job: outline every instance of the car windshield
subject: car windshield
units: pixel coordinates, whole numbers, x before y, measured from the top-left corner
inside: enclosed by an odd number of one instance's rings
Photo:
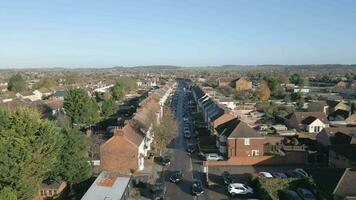
[[[196,187],[201,187],[201,182],[200,181],[196,181],[192,184]]]

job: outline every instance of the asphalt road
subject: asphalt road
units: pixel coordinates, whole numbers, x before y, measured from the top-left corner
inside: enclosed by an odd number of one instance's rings
[[[165,169],[165,176],[167,192],[166,191],[165,199],[174,200],[189,200],[194,198],[191,193],[191,183],[193,179],[192,166],[192,162],[189,154],[185,151],[185,147],[186,143],[183,133],[183,92],[181,88],[177,88],[177,90],[180,90],[178,98],[177,107],[177,119],[179,123],[179,133],[172,143],[169,149],[170,153],[171,153],[172,157],[171,165]],[[183,180],[176,184],[169,181],[170,174],[174,171],[178,170],[182,170],[184,174]]]

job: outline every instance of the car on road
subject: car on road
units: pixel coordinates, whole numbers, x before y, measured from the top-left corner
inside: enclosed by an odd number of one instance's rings
[[[281,178],[279,179],[284,178],[288,178],[288,177],[285,173],[279,172],[275,172],[271,174],[274,176],[272,177],[277,178]]]
[[[303,169],[299,168],[295,168],[297,169],[292,170],[300,174],[305,177],[308,177],[309,176],[307,172],[306,173]]]
[[[244,185],[246,184],[238,183],[232,183],[228,185],[228,192],[231,196],[242,195],[252,195],[253,193],[253,189],[251,187]]]
[[[228,171],[224,171],[222,174],[222,177],[224,184],[229,185],[231,182],[232,184],[234,180],[232,176]]]
[[[152,195],[152,199],[155,200],[163,200],[166,192],[166,188],[164,184],[162,183],[158,182],[154,184],[150,190],[150,191]]]
[[[191,134],[190,131],[184,131],[184,138],[189,139],[191,138]]]
[[[206,160],[209,161],[220,161],[224,159],[223,157],[215,153],[209,153],[211,154],[206,154]]]
[[[278,191],[278,193],[279,199],[288,200],[303,200],[295,191],[289,190],[282,190]]]
[[[271,173],[267,172],[258,172],[257,175],[261,178],[270,179],[268,178],[273,178],[273,175]]]
[[[170,157],[168,156],[164,156],[162,159],[162,164],[163,166],[167,166],[170,165],[171,161]]]
[[[192,185],[192,193],[197,196],[198,196],[204,193],[203,185],[202,184],[201,180],[193,180]]]
[[[185,122],[187,122],[189,120],[188,117],[184,117],[183,120]]]
[[[301,196],[303,200],[316,200],[316,198],[313,193],[309,190],[305,188],[298,188],[297,191],[297,195],[298,193],[300,197]]]
[[[181,181],[183,177],[183,173],[180,171],[174,171],[172,175],[170,176],[169,180],[174,183],[177,183]]]
[[[195,152],[196,148],[195,150],[195,145],[191,143],[190,143],[188,144],[187,145],[187,149],[186,147],[187,152],[191,153]]]

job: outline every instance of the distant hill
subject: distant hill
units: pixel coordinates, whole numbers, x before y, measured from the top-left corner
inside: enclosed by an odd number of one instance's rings
[[[170,65],[150,65],[146,66],[137,66],[131,67],[129,68],[134,69],[141,70],[139,69],[146,70],[168,70],[181,69],[182,67]]]

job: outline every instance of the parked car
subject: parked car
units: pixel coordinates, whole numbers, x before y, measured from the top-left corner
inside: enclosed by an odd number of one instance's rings
[[[303,169],[299,168],[294,169],[294,171],[298,173],[299,173],[305,177],[308,177],[309,176],[307,172],[306,173]]]
[[[209,153],[211,154],[206,154],[206,160],[209,161],[220,161],[224,159],[223,157],[215,153]]]
[[[197,196],[198,196],[204,193],[202,182],[199,180],[193,180],[192,187],[192,193]]]
[[[287,171],[286,174],[288,177],[297,178],[301,178],[305,177],[301,174],[293,170],[289,170],[291,171]]]
[[[187,139],[191,138],[191,134],[190,131],[184,131],[184,137]]]
[[[285,173],[279,172],[274,172],[276,173],[272,173],[273,177],[278,178],[288,178],[288,177]]]
[[[272,174],[268,172],[258,172],[258,176],[261,178],[273,178]]]
[[[187,150],[186,148],[187,152],[191,153],[195,152],[195,145],[191,143],[190,142],[187,146]]]
[[[164,156],[162,159],[162,164],[163,166],[167,166],[170,165],[171,161],[170,157],[168,156]]]
[[[233,182],[233,179],[230,173],[226,171],[225,170],[222,174],[222,178],[224,183],[227,185]]]
[[[316,198],[313,193],[309,190],[305,188],[298,188],[297,191],[297,193],[301,196],[303,200],[316,200]]]
[[[189,120],[188,117],[184,117],[183,120],[185,122]]]
[[[241,183],[232,183],[228,185],[228,192],[231,196],[242,195],[251,195],[253,194],[253,190],[252,188]]]
[[[278,193],[279,199],[288,200],[303,200],[295,191],[289,190],[282,190],[278,191]]]
[[[200,152],[197,154],[199,159],[202,160],[206,160],[206,155],[202,152],[198,151]]]
[[[153,200],[163,200],[166,192],[166,188],[163,183],[158,182],[156,183],[155,183],[152,187],[150,191],[151,191],[152,197]]]
[[[180,171],[174,171],[170,178],[170,181],[174,183],[180,182],[181,181],[183,177],[183,173]]]

